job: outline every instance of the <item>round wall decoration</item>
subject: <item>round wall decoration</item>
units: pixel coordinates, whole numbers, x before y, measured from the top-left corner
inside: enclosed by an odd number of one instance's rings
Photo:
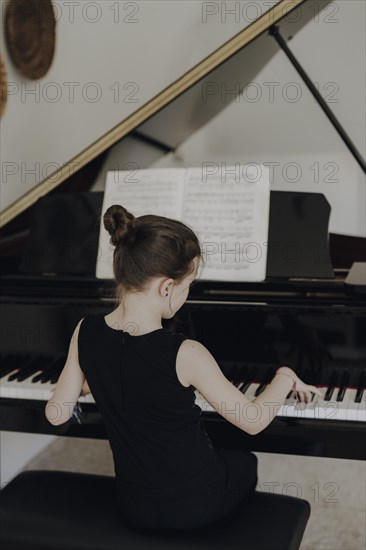
[[[54,56],[55,48],[55,32],[56,22],[55,15],[51,0],[10,0],[6,7],[5,22],[6,40],[10,55],[14,64],[23,75],[31,79],[38,79],[44,76],[50,67]]]
[[[7,77],[5,67],[2,60],[1,55],[0,57],[0,117],[1,117],[5,109],[6,104],[7,100]]]

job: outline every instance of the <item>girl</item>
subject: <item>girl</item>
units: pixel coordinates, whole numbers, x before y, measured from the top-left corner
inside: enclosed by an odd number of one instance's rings
[[[148,528],[194,528],[225,516],[244,498],[255,489],[257,481],[257,460],[255,455],[248,452],[214,448],[200,421],[201,410],[195,403],[194,387],[198,390],[220,415],[240,429],[250,434],[258,434],[272,421],[290,390],[296,390],[300,402],[310,402],[312,392],[322,395],[318,388],[304,384],[290,368],[283,366],[278,369],[272,381],[260,395],[251,402],[224,376],[211,353],[199,342],[162,327],[162,319],[171,319],[185,302],[191,284],[197,276],[201,259],[200,244],[194,232],[181,222],[156,215],[135,217],[120,205],[112,205],[103,216],[104,226],[111,236],[110,242],[115,246],[113,264],[119,306],[109,314],[88,315],[79,322],[72,337],[67,360],[52,397],[46,405],[45,415],[52,424],[59,425],[70,419],[80,393],[91,391],[106,427],[113,455],[116,478],[116,494],[123,519],[137,526]]]

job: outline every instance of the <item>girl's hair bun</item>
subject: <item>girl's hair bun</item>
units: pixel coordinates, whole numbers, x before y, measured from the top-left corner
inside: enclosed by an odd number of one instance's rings
[[[116,246],[122,242],[127,240],[133,233],[136,226],[136,218],[121,205],[111,205],[106,211],[103,217],[104,226],[110,235],[111,237],[110,241],[112,245]]]

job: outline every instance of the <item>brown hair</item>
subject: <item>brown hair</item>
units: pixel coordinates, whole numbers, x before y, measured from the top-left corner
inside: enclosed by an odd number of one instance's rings
[[[188,226],[177,220],[155,215],[146,215],[136,218],[121,205],[113,205],[108,208],[103,217],[104,226],[110,235],[110,243],[116,247],[113,256],[113,270],[116,282],[115,297],[119,302],[123,297],[125,291],[140,291],[144,289],[149,279],[155,277],[166,276],[175,280],[177,284],[193,271],[192,261],[196,257],[202,258],[199,241],[195,233]]]

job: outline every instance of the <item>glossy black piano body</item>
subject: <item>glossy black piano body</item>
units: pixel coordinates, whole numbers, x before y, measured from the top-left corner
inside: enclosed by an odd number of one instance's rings
[[[183,332],[207,345],[230,380],[239,380],[245,370],[247,374],[256,370],[252,378],[260,382],[267,378],[279,364],[289,364],[310,382],[335,388],[330,401],[337,407],[336,395],[345,379],[347,386],[358,388],[365,385],[366,334],[366,296],[350,295],[344,284],[344,274],[332,280],[304,281],[267,281],[263,283],[231,284],[197,282],[184,306],[166,326]],[[111,298],[113,283],[92,278],[50,276],[46,286],[44,277],[20,275],[2,278],[3,292],[1,310],[1,348],[4,356],[28,352],[29,358],[46,355],[50,364],[60,358],[55,374],[52,368],[46,380],[52,377],[56,380],[66,356],[70,337],[77,322],[88,313],[106,313],[114,308]],[[216,413],[202,411],[202,419],[215,445],[272,452],[360,459],[365,459],[365,422],[358,420],[334,420],[331,408],[327,419],[277,417],[265,431],[256,436],[250,436],[239,430]],[[106,433],[95,403],[82,403],[83,414],[81,424],[73,418],[63,426],[52,427],[44,417],[45,401],[37,399],[1,398],[1,429],[79,437],[106,438]]]

